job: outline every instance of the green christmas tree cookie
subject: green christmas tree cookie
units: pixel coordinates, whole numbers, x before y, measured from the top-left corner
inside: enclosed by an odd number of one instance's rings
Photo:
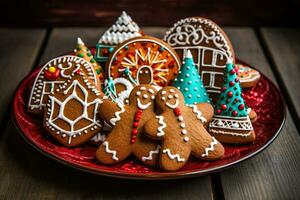
[[[226,67],[224,71],[224,82],[222,90],[216,105],[216,114],[224,116],[241,117],[245,117],[248,115],[247,112],[247,107],[242,96],[242,92],[240,84],[237,75],[236,71],[232,62],[226,64]]]
[[[174,79],[174,81],[173,85],[179,89],[182,93],[184,95],[185,103],[190,105],[192,104],[196,104],[206,102],[210,103],[210,100],[202,81],[195,66],[193,58],[191,53],[189,49],[185,54],[183,64],[180,69],[178,76]]]

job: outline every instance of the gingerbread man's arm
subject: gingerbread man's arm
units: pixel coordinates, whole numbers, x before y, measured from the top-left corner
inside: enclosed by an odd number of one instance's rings
[[[190,108],[197,117],[203,124],[206,124],[211,121],[212,118],[214,113],[214,110],[212,105],[208,103],[202,103],[195,105],[191,105],[189,106]]]
[[[104,100],[102,104],[100,104],[99,109],[98,109],[100,117],[107,122],[113,125],[115,125],[116,122],[120,120],[120,114],[124,112],[125,110],[124,106],[122,104],[118,104],[113,102],[109,100]]]
[[[165,129],[167,125],[165,121],[165,119],[163,115],[158,115],[154,118],[149,120],[144,126],[144,130],[146,135],[151,138],[156,139],[158,139],[164,136],[165,133],[164,130]]]

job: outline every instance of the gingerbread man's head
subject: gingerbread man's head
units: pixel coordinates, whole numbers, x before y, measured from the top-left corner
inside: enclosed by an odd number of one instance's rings
[[[184,98],[182,94],[177,88],[169,86],[163,88],[157,93],[156,98],[156,103],[160,108],[162,111],[171,110],[172,110],[178,107],[184,106]]]
[[[153,86],[145,84],[143,84],[136,86],[131,92],[131,93],[129,97],[129,104],[130,106],[134,106],[139,109],[144,110],[148,109],[149,108],[153,108],[154,106],[155,95],[157,91],[156,90]]]

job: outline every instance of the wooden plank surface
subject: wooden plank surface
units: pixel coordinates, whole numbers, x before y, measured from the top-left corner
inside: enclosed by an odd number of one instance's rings
[[[2,122],[5,113],[8,114],[8,106],[11,99],[14,93],[15,89],[21,80],[30,72],[32,68],[46,33],[46,29],[0,29],[0,67],[1,71],[0,76],[0,89],[1,93],[0,98],[0,103],[1,107],[0,112],[0,120],[1,126],[6,126]],[[2,129],[2,130],[6,127],[3,127]]]
[[[288,111],[286,123],[281,133],[276,140],[272,143],[270,147],[255,157],[221,173],[222,182],[225,199],[297,199],[300,195],[299,185],[300,169],[300,164],[299,157],[300,147],[299,145],[300,139],[294,124]],[[231,39],[237,55],[237,57],[260,69],[265,74],[274,81],[274,76],[260,45],[255,33],[252,29],[246,28],[227,28],[226,31]]]
[[[99,199],[196,199],[212,199],[212,189],[210,176],[201,177],[193,179],[166,181],[156,181],[154,182],[121,180],[88,174],[62,165],[48,158],[35,150],[21,138],[18,133],[12,122],[11,122],[5,131],[4,137],[0,143],[0,199]],[[51,33],[48,44],[41,59],[40,64],[55,56],[65,52],[73,50],[77,36],[82,36],[88,45],[94,45],[98,40],[103,29],[80,29],[65,28],[61,29],[54,29]],[[148,30],[158,35],[157,29]]]
[[[300,28],[296,29],[297,28],[262,28],[261,31],[263,39],[266,44],[272,60],[273,60],[275,69],[286,86],[287,91],[291,99],[292,106],[296,109],[297,119],[295,123],[300,123],[299,119],[300,117],[300,107],[299,103],[300,97],[300,92],[299,88],[300,84],[300,32]]]

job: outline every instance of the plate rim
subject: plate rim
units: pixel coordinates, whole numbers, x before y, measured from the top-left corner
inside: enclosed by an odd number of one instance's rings
[[[248,66],[256,70],[264,76],[264,78],[276,88],[280,95],[280,98],[283,104],[283,119],[277,131],[265,144],[255,151],[244,157],[226,164],[219,166],[210,168],[203,170],[195,170],[189,171],[189,170],[182,172],[178,171],[172,172],[161,172],[160,174],[156,174],[148,173],[149,174],[141,173],[131,173],[111,171],[103,169],[100,170],[92,167],[84,167],[79,164],[70,162],[58,157],[52,153],[46,151],[40,148],[25,135],[18,123],[15,111],[15,102],[17,97],[16,95],[24,80],[25,80],[31,75],[33,71],[32,71],[21,81],[16,90],[14,95],[13,102],[13,108],[11,112],[14,124],[22,138],[34,148],[49,158],[58,162],[66,166],[85,172],[97,175],[116,178],[138,180],[164,180],[179,179],[197,177],[207,175],[207,174],[219,172],[234,166],[247,160],[257,155],[267,148],[267,147],[273,143],[280,133],[286,121],[286,103],[284,98],[277,85],[276,85],[266,76],[259,70],[251,65],[237,58],[236,59],[237,63]]]

